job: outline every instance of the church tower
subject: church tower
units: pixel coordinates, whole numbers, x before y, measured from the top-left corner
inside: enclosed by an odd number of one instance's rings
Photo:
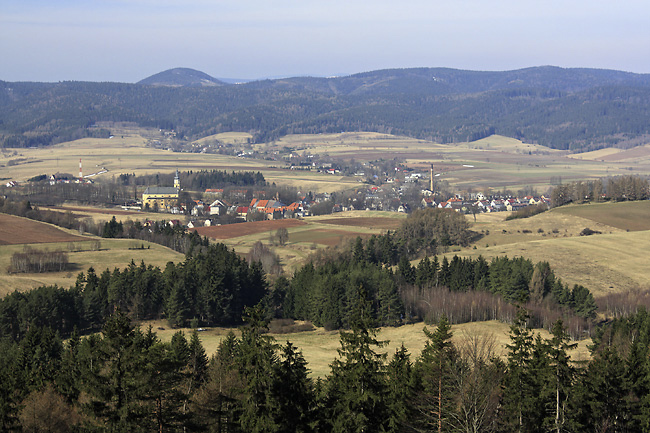
[[[180,190],[180,181],[178,169],[176,169],[176,174],[174,180],[174,188]]]

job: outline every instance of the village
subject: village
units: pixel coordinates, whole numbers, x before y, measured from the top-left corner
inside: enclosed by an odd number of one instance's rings
[[[453,210],[465,214],[473,214],[489,212],[516,211],[532,205],[551,206],[550,197],[527,195],[522,197],[497,195],[487,197],[484,193],[452,194],[444,199],[441,192],[434,192],[432,179],[430,176],[428,188],[421,188],[422,182],[415,182],[411,180],[427,181],[421,175],[408,177],[406,182],[400,182],[396,179],[381,186],[365,185],[352,191],[337,193],[305,193],[298,191],[297,200],[287,204],[280,201],[278,196],[268,198],[269,191],[264,190],[233,188],[209,188],[198,194],[202,197],[182,204],[179,196],[182,190],[178,170],[172,187],[149,187],[144,191],[141,202],[131,203],[124,208],[132,209],[140,207],[144,210],[188,216],[187,228],[243,222],[296,218],[355,210],[378,211],[409,213],[416,209],[436,208]],[[170,224],[180,224],[180,220],[172,220]]]

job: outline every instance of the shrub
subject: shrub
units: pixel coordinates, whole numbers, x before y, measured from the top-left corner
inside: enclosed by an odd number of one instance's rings
[[[601,234],[601,232],[600,231],[596,231],[589,228],[585,228],[580,232],[580,236],[587,236],[595,234]]]

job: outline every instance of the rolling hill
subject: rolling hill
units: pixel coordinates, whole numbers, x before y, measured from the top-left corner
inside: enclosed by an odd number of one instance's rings
[[[650,138],[650,75],[598,69],[565,69],[553,67],[537,67],[513,71],[485,72],[435,68],[389,69],[333,78],[301,77],[257,81],[236,85],[225,84],[201,72],[182,68],[169,70],[145,79],[136,84],[77,82],[44,83],[0,82],[0,145],[7,147],[44,146],[83,137],[107,137],[112,131],[94,127],[99,122],[133,122],[137,125],[176,130],[178,139],[195,139],[223,132],[237,131],[251,133],[255,142],[267,142],[289,134],[306,134],[348,131],[368,131],[401,135],[443,143],[471,141],[498,134],[558,149],[585,151],[614,146],[623,148],[646,144]]]

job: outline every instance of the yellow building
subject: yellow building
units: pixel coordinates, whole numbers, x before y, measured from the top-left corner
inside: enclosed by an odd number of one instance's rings
[[[180,189],[180,182],[178,170],[174,179],[174,187],[149,187],[143,192],[142,203],[143,208],[147,209],[163,211],[170,211],[172,207],[177,206]]]

